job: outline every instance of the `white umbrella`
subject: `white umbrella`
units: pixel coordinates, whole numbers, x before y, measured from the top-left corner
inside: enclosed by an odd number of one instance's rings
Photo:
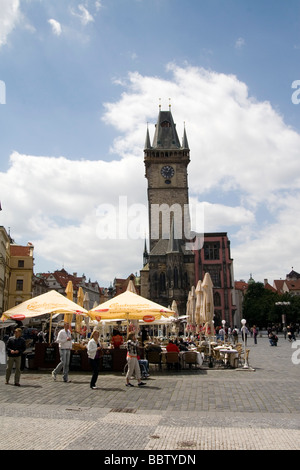
[[[204,322],[202,315],[203,294],[202,282],[199,280],[196,287],[195,291],[196,297],[195,316],[195,321],[197,325],[199,330],[201,326]]]
[[[212,336],[214,331],[214,326],[213,322],[214,314],[213,288],[213,284],[209,273],[205,273],[205,275],[201,286],[203,290],[202,316],[205,323],[205,330],[207,336]]]
[[[209,273],[205,273],[205,275],[202,284],[203,292],[203,296],[202,313],[205,324],[205,332],[209,339],[209,367],[213,366],[212,362],[211,351],[211,337],[214,333],[214,326],[213,321],[214,313],[213,290],[213,284]]]

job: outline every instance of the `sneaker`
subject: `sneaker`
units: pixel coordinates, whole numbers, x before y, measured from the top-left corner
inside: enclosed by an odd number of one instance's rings
[[[94,386],[90,388],[93,390],[97,390],[99,388],[95,386]]]
[[[13,385],[17,386],[20,386],[20,383],[16,383]]]
[[[137,384],[139,385],[137,386],[143,386],[147,384],[143,382],[141,382]]]
[[[55,382],[56,380],[56,375],[54,371],[52,371],[52,377]]]
[[[134,387],[134,385],[130,383],[128,383],[127,382],[126,387]]]

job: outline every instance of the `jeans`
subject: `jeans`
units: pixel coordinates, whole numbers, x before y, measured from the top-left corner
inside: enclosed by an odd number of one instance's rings
[[[57,375],[63,368],[63,379],[66,383],[68,380],[69,365],[70,361],[71,351],[70,349],[60,349],[60,361],[61,361],[54,370],[54,374]]]

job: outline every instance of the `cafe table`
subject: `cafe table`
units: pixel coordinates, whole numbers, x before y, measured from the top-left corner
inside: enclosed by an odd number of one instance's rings
[[[235,368],[235,360],[238,356],[238,351],[234,349],[226,348],[218,348],[219,352],[224,355],[224,362],[226,366],[229,361],[230,366],[233,368]]]

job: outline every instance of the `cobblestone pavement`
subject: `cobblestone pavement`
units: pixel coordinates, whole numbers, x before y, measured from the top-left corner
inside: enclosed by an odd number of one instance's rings
[[[300,449],[300,341],[291,343],[280,336],[277,347],[271,347],[266,337],[258,338],[258,344],[254,346],[252,338],[247,341],[250,349],[249,364],[255,370],[233,369],[204,369],[160,372],[151,367],[151,375],[145,387],[126,388],[123,373],[99,373],[98,390],[89,389],[90,373],[70,373],[71,383],[63,383],[60,375],[55,383],[49,371],[39,371],[25,370],[21,377],[21,388],[5,384],[5,374],[2,366],[0,381],[0,425],[5,438],[0,441],[0,450],[26,449],[47,450],[103,450],[107,452],[116,450],[174,451],[181,453],[202,450],[229,450]]]

